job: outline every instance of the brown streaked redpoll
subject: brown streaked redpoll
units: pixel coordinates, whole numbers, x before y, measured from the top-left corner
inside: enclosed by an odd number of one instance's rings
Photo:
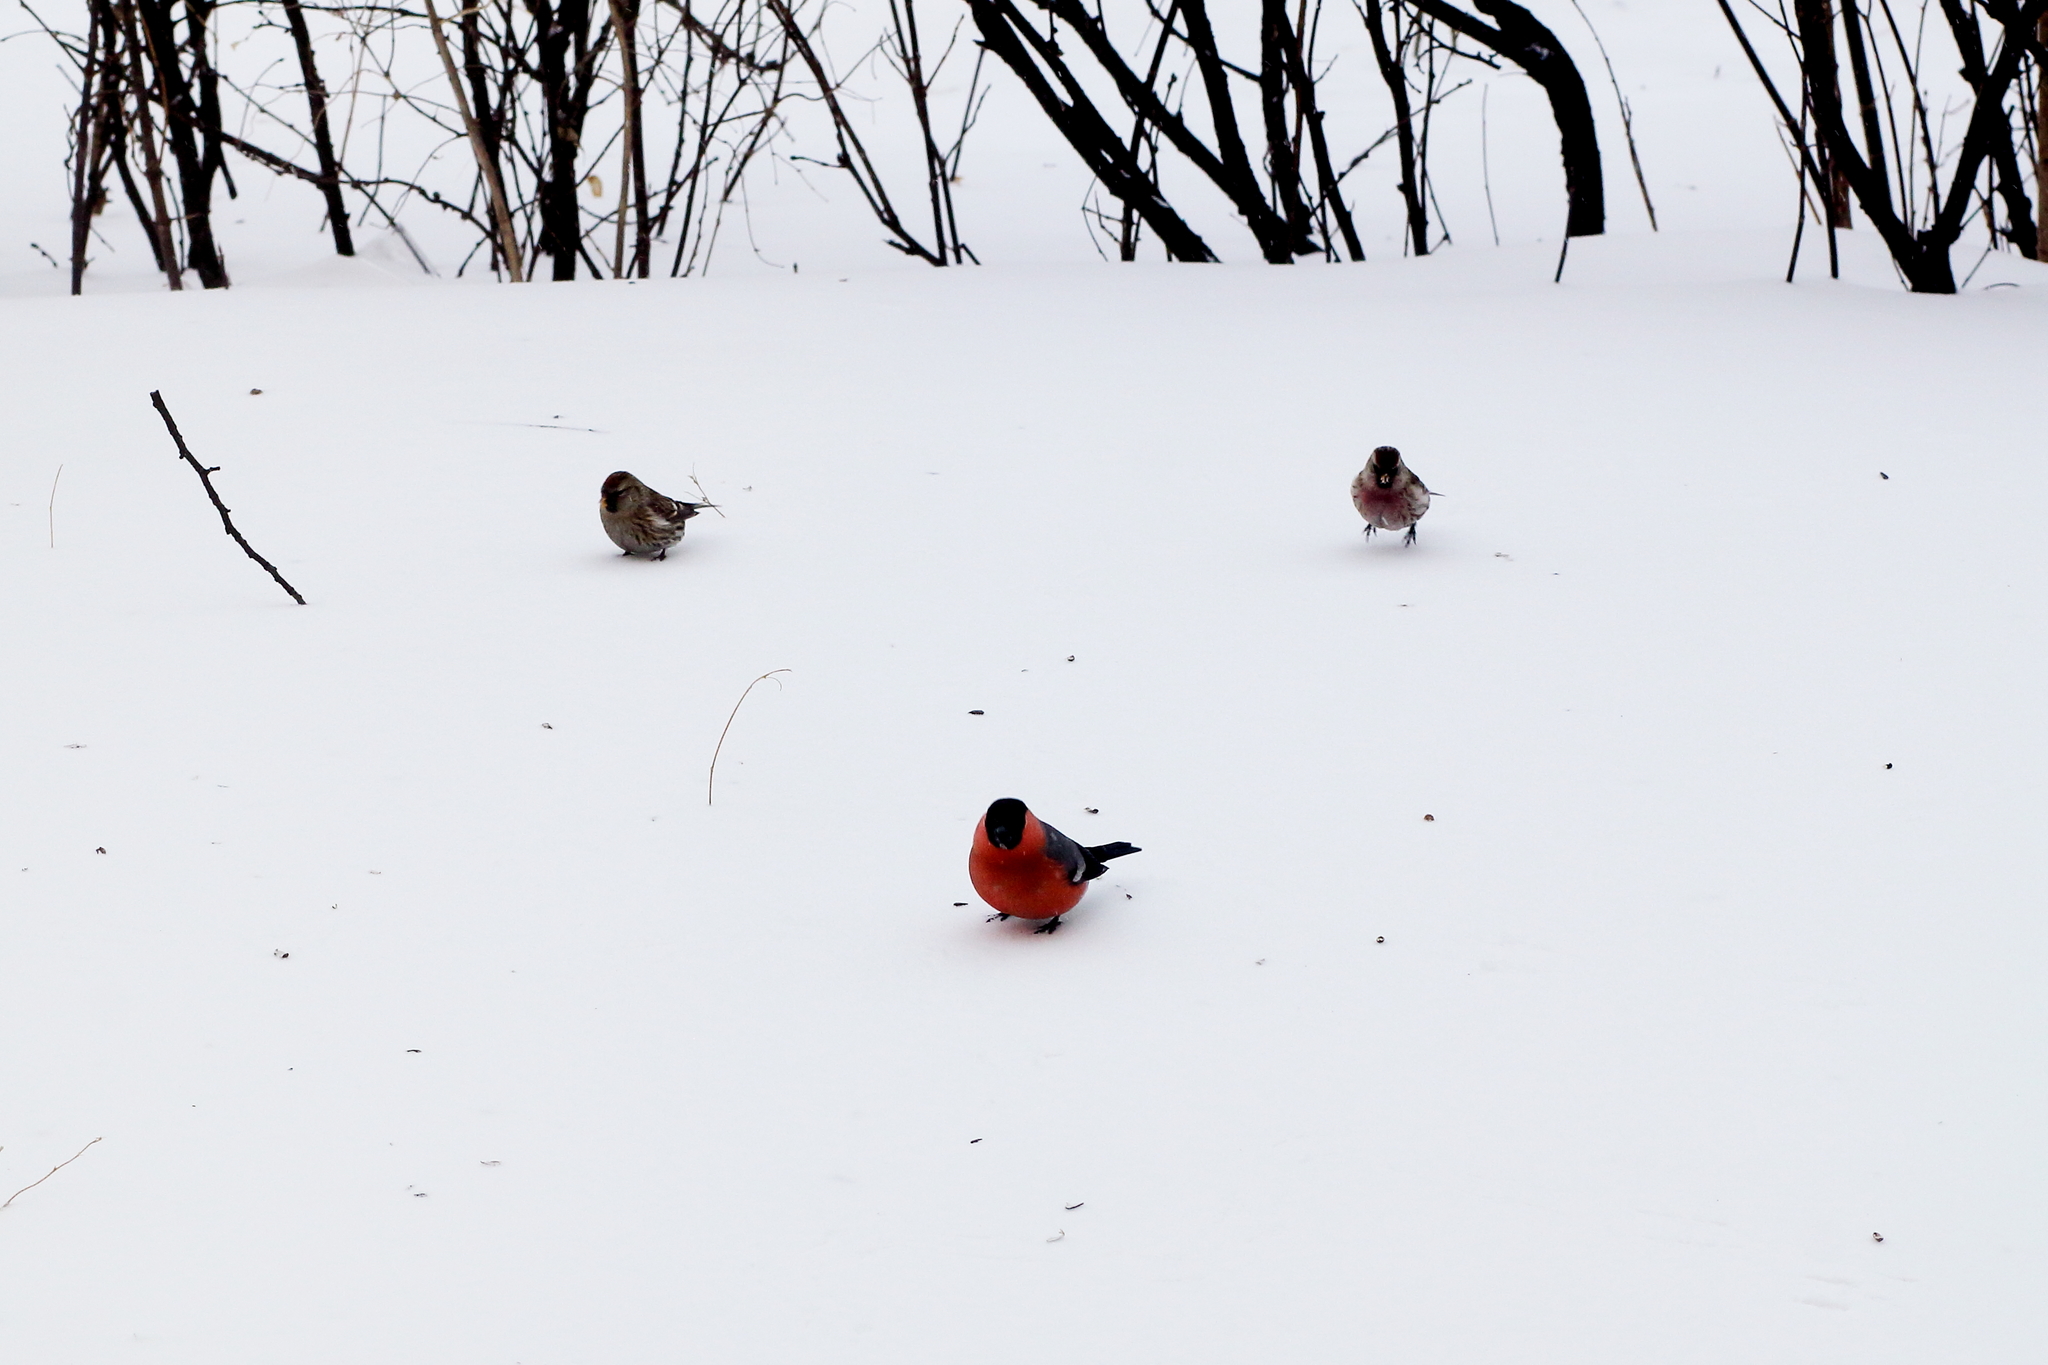
[[[602,484],[600,504],[601,521],[608,537],[628,555],[665,559],[667,551],[683,537],[686,521],[711,504],[677,501],[656,492],[627,471],[615,471]]]
[[[1354,505],[1366,522],[1365,532],[1368,537],[1376,530],[1394,531],[1405,530],[1404,544],[1413,544],[1416,539],[1416,524],[1429,509],[1432,493],[1403,461],[1400,452],[1390,445],[1374,449],[1367,466],[1354,478],[1351,493]]]

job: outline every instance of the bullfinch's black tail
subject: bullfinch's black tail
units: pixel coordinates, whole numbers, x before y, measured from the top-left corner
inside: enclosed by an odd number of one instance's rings
[[[1086,847],[1082,850],[1086,856],[1086,864],[1082,880],[1090,880],[1101,876],[1106,870],[1106,863],[1113,859],[1142,851],[1139,847],[1120,841],[1099,846]]]

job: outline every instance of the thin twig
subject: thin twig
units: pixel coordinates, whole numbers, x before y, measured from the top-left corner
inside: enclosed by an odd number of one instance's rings
[[[57,486],[64,466],[61,462],[53,481],[48,508],[49,530],[49,547],[54,549],[54,502],[57,490]]]
[[[1487,122],[1487,101],[1490,90],[1490,83],[1482,88],[1481,129],[1482,175],[1490,225],[1496,248],[1500,245],[1498,230],[1490,184],[1490,159],[1488,153]]]
[[[1619,109],[1632,166],[1653,232],[1658,230],[1655,213],[1639,158],[1633,133],[1631,105],[1623,95],[1610,58],[1591,20],[1578,0],[1572,0],[1573,6],[1587,26],[1606,67]]]
[[[523,283],[521,260],[498,168],[487,147],[481,130],[471,110],[442,30],[442,21],[430,0],[425,0],[425,8],[433,38],[476,160],[489,191],[493,214],[501,238],[500,249],[504,254],[507,271],[513,283]]]
[[[729,715],[714,751],[707,776],[707,805],[711,805],[716,764],[724,741],[738,710],[752,690],[762,681],[774,678],[778,674],[793,671],[787,668],[780,668],[761,675],[749,683]],[[782,686],[777,679],[777,686]]]
[[[208,496],[220,514],[225,532],[256,562],[300,605],[307,604],[302,595],[288,583],[272,564],[253,549],[231,521],[230,510],[223,504],[210,479],[210,474],[219,468],[203,466],[190,452],[159,391],[152,391],[150,397],[174,441],[181,457],[197,471]]]
[[[703,501],[698,505],[711,508],[711,510],[717,511],[723,520],[724,514],[718,505],[710,501],[707,494],[693,472],[690,476],[692,484],[697,489]]]
[[[96,1137],[83,1146],[70,1158],[54,1167],[40,1179],[14,1192],[4,1203],[0,1203],[0,1209],[5,1209],[21,1194],[36,1187],[79,1158],[91,1147],[104,1139]]]

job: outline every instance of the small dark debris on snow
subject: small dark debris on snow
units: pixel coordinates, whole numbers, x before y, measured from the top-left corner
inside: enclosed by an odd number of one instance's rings
[[[488,1167],[496,1167],[503,1163],[499,1160],[486,1160],[480,1161],[480,1165]]]
[[[951,904],[956,908],[962,908],[970,904],[966,902],[956,902]]]
[[[1890,771],[1893,767],[1893,764],[1889,762],[1885,764],[1885,768]]]
[[[1085,812],[1092,815],[1095,814],[1099,814],[1099,808],[1089,807],[1083,807]]]
[[[78,750],[87,747],[86,745],[74,743],[63,745],[65,749]]]
[[[970,1146],[981,1142],[985,1139],[977,1138],[970,1140]]]
[[[549,723],[541,723],[541,728],[552,730],[554,727]]]
[[[94,848],[95,853],[101,855],[105,855],[107,851],[103,846]]]
[[[262,395],[263,390],[259,388],[253,388],[248,392],[252,396]]]
[[[1083,1202],[1065,1206],[1067,1211],[1071,1211],[1076,1210],[1084,1206]]]
[[[1376,936],[1376,943],[1380,944],[1384,944],[1385,940],[1384,936]]]
[[[278,959],[288,959],[290,955],[289,952],[279,949],[273,951],[273,956]]]
[[[1881,1233],[1873,1232],[1872,1235],[1873,1241],[1880,1244],[1885,1240]]]
[[[1071,655],[1067,657],[1067,662],[1075,662],[1076,656]]]
[[[1426,814],[1423,818],[1425,822],[1433,822],[1434,818],[1433,814]]]
[[[1888,473],[1880,471],[1880,479],[1888,481],[1889,477]]]
[[[978,716],[985,715],[984,711],[979,709],[969,710],[968,714]]]
[[[411,1049],[407,1049],[406,1052],[412,1054],[417,1054],[422,1052],[423,1049],[413,1048]]]

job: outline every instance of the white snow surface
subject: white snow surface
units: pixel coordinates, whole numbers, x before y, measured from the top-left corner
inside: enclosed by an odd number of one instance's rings
[[[2046,1351],[2040,701],[2048,473],[2035,451],[2048,270],[2001,260],[2010,288],[1908,297],[1853,233],[1851,282],[1782,284],[1782,232],[1583,241],[1556,287],[1548,247],[1508,248],[1349,268],[1023,266],[565,286],[272,289],[5,301],[0,864],[0,1198],[103,1139],[0,1213],[0,1358],[24,1362],[1304,1362],[2037,1362]],[[1012,794],[1084,842],[1135,841],[1056,936],[984,921],[964,867],[974,820]],[[598,527],[596,486],[615,467],[717,502],[664,564],[619,558]],[[1383,441],[1441,492],[1413,547],[1361,537],[1347,483]],[[230,541],[148,405],[159,387],[250,538],[311,600],[296,607]],[[772,668],[734,720],[707,806],[706,764],[741,690]]]

